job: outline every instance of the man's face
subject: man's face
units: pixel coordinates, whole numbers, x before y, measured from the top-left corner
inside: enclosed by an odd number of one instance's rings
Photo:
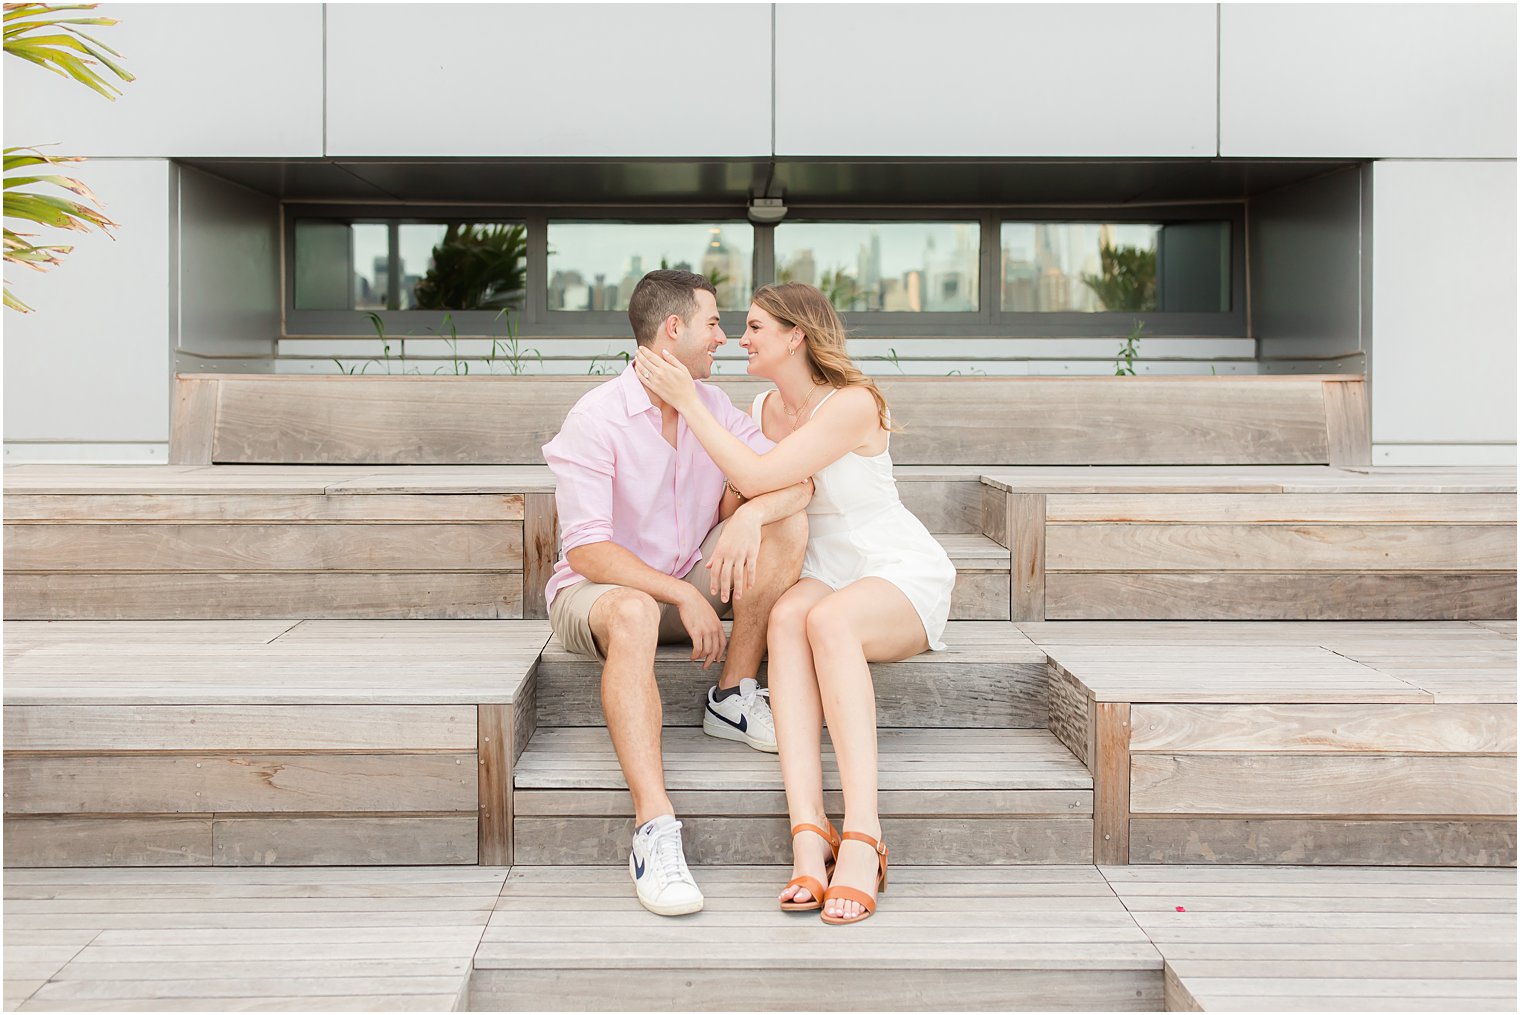
[[[696,309],[689,322],[682,322],[678,327],[677,338],[671,351],[695,379],[707,379],[711,374],[715,350],[725,342],[726,338],[721,327],[715,299],[712,293],[702,290],[694,292]]]

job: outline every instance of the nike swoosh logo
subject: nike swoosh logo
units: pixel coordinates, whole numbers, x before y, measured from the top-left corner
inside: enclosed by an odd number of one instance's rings
[[[636,879],[642,878],[642,876],[645,870],[645,865],[643,861],[636,858],[635,863],[635,875]]]
[[[738,722],[729,719],[716,711],[709,704],[707,711],[715,717],[742,732],[747,732],[747,717],[741,714],[740,718]]]

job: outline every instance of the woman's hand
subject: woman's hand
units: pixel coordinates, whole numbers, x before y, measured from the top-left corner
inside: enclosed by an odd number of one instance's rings
[[[667,352],[659,357],[645,346],[637,349],[636,368],[643,383],[658,396],[680,412],[684,412],[696,403],[697,397],[694,381],[686,367]]]

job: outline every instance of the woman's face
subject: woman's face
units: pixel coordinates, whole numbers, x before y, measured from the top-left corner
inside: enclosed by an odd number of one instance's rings
[[[773,379],[786,361],[792,357],[792,348],[803,341],[800,331],[794,327],[786,326],[757,305],[752,304],[749,309],[743,334],[739,342],[748,354],[747,371],[750,375]]]

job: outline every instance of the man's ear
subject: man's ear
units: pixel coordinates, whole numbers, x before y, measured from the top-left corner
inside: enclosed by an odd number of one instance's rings
[[[664,326],[664,335],[673,341],[678,340],[681,320],[680,315],[672,314],[665,319]]]

